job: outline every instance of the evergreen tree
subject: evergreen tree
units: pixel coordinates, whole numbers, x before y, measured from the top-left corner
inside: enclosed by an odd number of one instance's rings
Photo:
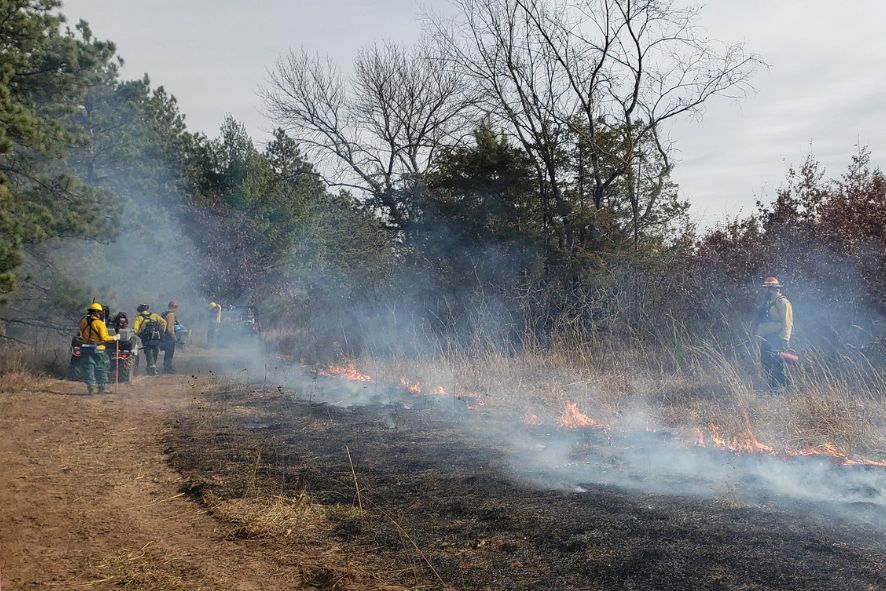
[[[60,2],[53,0],[0,0],[0,68],[0,236],[0,294],[16,288],[15,269],[22,263],[24,247],[56,237],[108,238],[112,231],[113,210],[106,207],[107,195],[79,181],[64,163],[64,156],[71,148],[85,141],[83,129],[77,124],[75,115],[83,106],[83,100],[91,88],[107,75],[114,52],[114,44],[94,39],[88,26],[81,21],[73,30],[63,27],[64,18],[56,12]]]

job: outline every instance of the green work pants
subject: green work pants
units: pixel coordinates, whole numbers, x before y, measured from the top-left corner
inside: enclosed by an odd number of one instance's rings
[[[764,374],[771,389],[776,390],[786,388],[789,384],[789,378],[786,371],[785,363],[778,357],[778,353],[786,348],[781,339],[766,339],[761,344],[761,363]]]
[[[175,347],[176,343],[174,337],[172,337],[162,343],[161,347],[164,352],[163,367],[164,372],[172,373],[173,367],[172,363],[175,352]]]
[[[143,351],[146,363],[147,369],[151,370],[155,370],[157,361],[159,357],[160,345],[158,341],[148,341],[143,347]]]
[[[109,380],[109,375],[110,361],[105,351],[92,350],[83,352],[80,359],[81,369],[81,375],[88,388],[91,394],[97,386],[100,391],[104,390]]]

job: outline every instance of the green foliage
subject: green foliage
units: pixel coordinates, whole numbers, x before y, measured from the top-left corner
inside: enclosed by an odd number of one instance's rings
[[[510,145],[505,137],[497,135],[490,127],[483,125],[474,133],[475,145],[456,147],[443,152],[427,176],[426,190],[420,193],[420,213],[409,228],[407,245],[417,250],[419,259],[424,261],[451,287],[476,279],[486,282],[506,280],[502,273],[518,277],[525,276],[545,246],[546,236],[538,198],[538,185],[531,161],[523,151]],[[478,268],[488,266],[487,272],[478,277]],[[512,263],[503,267],[501,263],[506,257]]]
[[[483,125],[474,133],[474,146],[461,146],[444,151],[437,160],[427,179],[429,192],[422,226],[416,229],[416,234],[432,230],[437,219],[449,224],[459,239],[479,243],[486,241],[530,241],[542,239],[542,235],[537,198],[537,184],[531,161],[522,150],[512,147],[504,136],[498,136],[490,127]]]
[[[258,151],[242,125],[228,116],[222,126],[220,136],[209,144],[208,165],[196,181],[197,191],[189,212],[201,230],[194,238],[204,265],[202,285],[204,292],[221,301],[259,300],[285,295],[300,285],[320,283],[344,289],[349,286],[348,274],[371,269],[383,259],[390,246],[379,220],[363,211],[357,202],[346,195],[330,196],[311,165],[304,161],[295,142],[278,128],[264,151]]]
[[[16,287],[15,269],[22,263],[22,248],[59,236],[108,238],[114,213],[103,208],[107,195],[80,182],[65,165],[63,158],[70,149],[84,141],[83,130],[75,121],[75,116],[90,88],[111,71],[114,45],[93,38],[88,26],[81,22],[72,30],[63,28],[64,19],[55,12],[60,3],[53,0],[0,0],[0,100],[0,224],[0,293],[9,292]]]
[[[85,241],[69,237],[29,249],[23,270],[32,275],[23,285],[24,294],[12,300],[19,304],[18,313],[34,316],[61,315],[70,318],[80,313],[83,302],[95,297],[115,307],[128,307],[141,302],[159,303],[172,298],[196,300],[195,286],[190,279],[194,263],[182,255],[188,241],[182,238],[178,222],[184,207],[184,172],[193,153],[199,153],[203,139],[187,132],[175,100],[161,88],[152,89],[148,78],[124,83],[118,80],[116,68],[108,67],[101,81],[88,90],[73,118],[84,140],[68,151],[67,163],[70,171],[85,183],[114,197],[113,215],[113,240]],[[78,295],[63,298],[61,293]]]

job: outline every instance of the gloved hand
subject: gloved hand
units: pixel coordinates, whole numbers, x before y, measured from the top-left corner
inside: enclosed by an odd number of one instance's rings
[[[113,341],[119,341],[120,339],[120,335],[118,334],[114,334],[112,338]]]

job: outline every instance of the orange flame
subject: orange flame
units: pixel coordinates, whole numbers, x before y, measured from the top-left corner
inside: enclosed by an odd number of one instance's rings
[[[405,377],[401,377],[399,381],[406,391],[412,394],[422,394],[422,387],[420,382],[410,383]]]
[[[706,435],[701,428],[696,428],[696,438],[695,445],[701,447],[707,447],[708,440],[714,448],[739,454],[759,453],[784,457],[823,457],[843,465],[857,465],[877,467],[886,467],[886,460],[860,459],[850,458],[847,453],[840,451],[833,443],[827,443],[817,447],[801,449],[785,448],[780,450],[759,441],[752,431],[747,411],[743,409],[742,414],[744,425],[744,429],[740,436],[735,436],[728,438],[721,436],[719,427],[715,424],[708,424]]]
[[[317,369],[317,374],[326,377],[338,377],[353,381],[362,382],[369,382],[372,378],[368,375],[359,372],[353,364],[344,365],[328,364],[324,367]]]
[[[557,425],[561,427],[574,429],[583,428],[604,429],[605,425],[580,412],[575,404],[568,400],[565,402],[563,412],[557,421]]]
[[[865,458],[853,458],[830,443],[802,449],[792,448],[777,449],[758,440],[751,427],[747,411],[744,408],[741,412],[744,425],[743,430],[737,435],[730,437],[723,436],[719,426],[713,423],[708,424],[706,430],[696,426],[694,445],[698,447],[708,447],[739,454],[757,453],[783,457],[823,457],[839,464],[850,466],[865,466],[886,468],[886,460],[877,460]],[[605,425],[582,413],[572,401],[566,401],[561,415],[556,422],[559,427],[574,429],[582,428],[605,429]],[[317,376],[336,377],[358,382],[372,382],[372,377],[361,372],[351,363],[345,365],[331,364],[316,369]],[[412,394],[420,394],[424,391],[420,382],[411,382],[402,376],[399,381],[405,390]],[[473,396],[462,398],[466,405],[469,410],[476,410],[487,404]],[[542,423],[536,414],[527,414],[522,421],[525,426],[535,427]],[[449,396],[447,390],[441,386],[435,386],[429,391],[433,396]],[[280,360],[286,360],[287,356],[281,355]]]

